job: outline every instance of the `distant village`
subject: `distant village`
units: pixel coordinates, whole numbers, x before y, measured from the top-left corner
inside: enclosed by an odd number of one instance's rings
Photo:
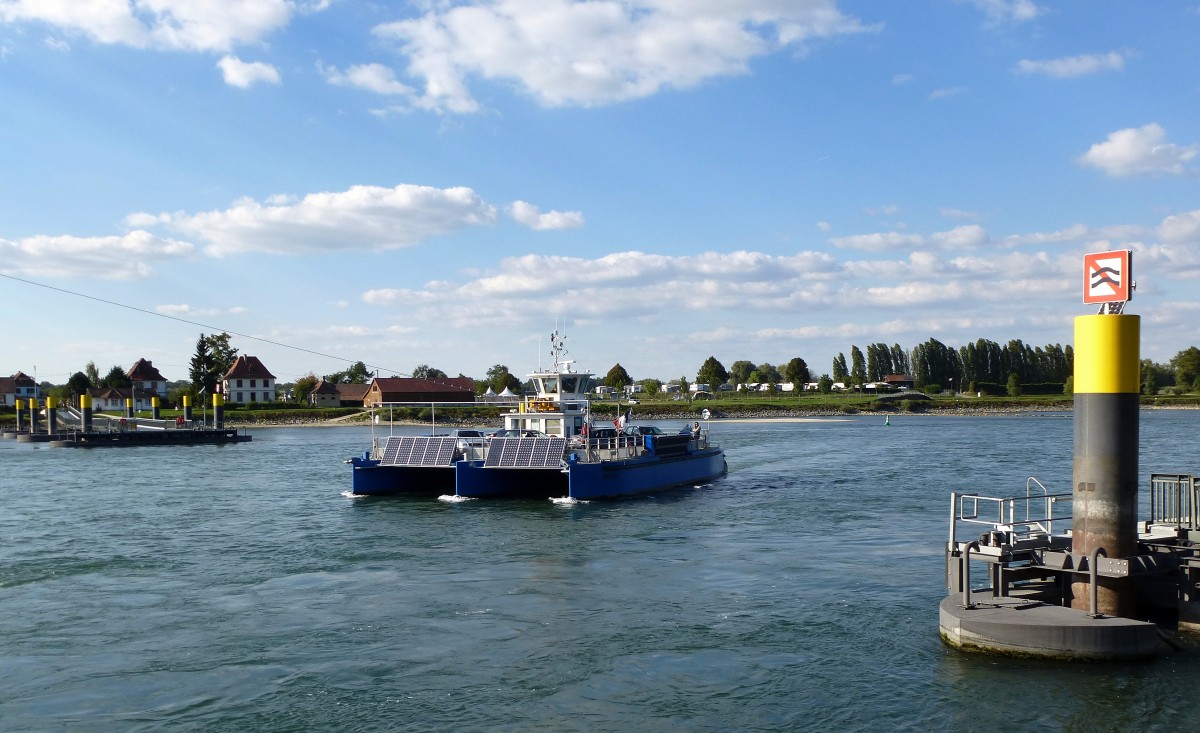
[[[368,384],[333,383],[320,378],[304,398],[313,407],[366,406],[390,402],[472,402],[476,400],[475,381],[468,377],[420,378],[394,377],[374,377]],[[67,389],[61,398],[74,403],[81,394],[89,395],[96,411],[123,410],[130,404],[138,411],[151,409],[155,400],[165,406],[177,401],[168,395],[172,383],[148,359],[140,358],[124,372],[130,386],[114,387],[88,387],[78,390]],[[276,376],[256,356],[238,355],[231,366],[222,375],[215,388],[227,406],[243,406],[294,400],[295,395],[289,390],[282,393]],[[20,371],[8,377],[0,377],[0,407],[13,408],[20,399],[27,403],[44,397],[42,388],[34,378]]]
[[[476,381],[468,377],[374,377],[367,383],[349,383],[316,379],[310,390],[296,394],[293,384],[282,390],[277,378],[257,356],[239,355],[216,383],[214,391],[222,395],[226,406],[243,406],[301,400],[311,407],[369,407],[384,403],[466,402],[515,399],[519,396],[506,385],[499,394],[489,386],[482,395],[477,395]],[[136,411],[151,410],[156,400],[160,406],[180,407],[179,386],[189,384],[186,380],[169,381],[148,359],[140,358],[123,372],[129,386],[116,387],[90,386],[75,388],[70,384],[55,389],[58,397],[74,405],[82,394],[90,396],[96,411],[120,411],[131,405]],[[720,384],[714,388],[703,382],[681,383],[675,381],[655,386],[664,394],[693,399],[712,398],[713,392],[816,391],[819,383],[773,383]],[[43,386],[21,370],[7,377],[0,377],[0,408],[13,408],[19,399],[27,404],[45,397]],[[601,384],[594,387],[596,398],[631,397],[646,394],[643,383],[633,383],[619,389]],[[871,390],[886,391],[912,388],[912,376],[890,374],[883,382],[862,386]],[[832,383],[833,391],[847,389],[843,383]]]

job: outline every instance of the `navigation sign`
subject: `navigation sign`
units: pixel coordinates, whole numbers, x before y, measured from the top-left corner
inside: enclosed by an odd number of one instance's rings
[[[1084,304],[1125,302],[1132,299],[1132,278],[1131,265],[1132,253],[1130,249],[1084,254],[1084,295],[1083,300]]]

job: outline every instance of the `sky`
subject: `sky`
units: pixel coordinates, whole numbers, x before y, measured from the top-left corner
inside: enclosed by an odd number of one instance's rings
[[[781,365],[800,356],[818,376],[853,345],[1019,339],[1032,346],[1072,342],[1074,317],[1098,310],[1083,303],[1085,253],[1131,249],[1137,289],[1125,312],[1142,316],[1141,357],[1163,362],[1200,340],[1200,2],[981,0],[866,2],[827,0],[415,0],[407,2],[324,0],[0,0],[0,298],[7,323],[0,341],[0,370],[61,384],[92,361],[103,374],[146,357],[170,380],[185,379],[199,335],[228,331],[240,353],[257,356],[282,382],[339,371],[360,360],[386,376],[407,374],[420,364],[480,379],[496,363],[519,375],[548,364],[549,334],[558,328],[579,368],[603,374],[619,362],[634,379],[693,377],[706,358]]]

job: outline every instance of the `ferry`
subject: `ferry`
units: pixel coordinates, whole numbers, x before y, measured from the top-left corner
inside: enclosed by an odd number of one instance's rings
[[[352,494],[360,495],[430,494],[450,498],[548,498],[558,501],[582,501],[638,495],[675,487],[701,485],[722,476],[728,470],[723,450],[709,440],[708,418],[679,434],[668,434],[654,428],[633,426],[629,410],[612,421],[593,422],[590,399],[595,373],[576,371],[574,362],[566,357],[563,338],[556,332],[551,335],[551,367],[528,374],[534,393],[523,398],[504,418],[502,431],[481,441],[463,441],[453,436],[392,436],[373,442],[373,448],[350,460],[353,467]]]

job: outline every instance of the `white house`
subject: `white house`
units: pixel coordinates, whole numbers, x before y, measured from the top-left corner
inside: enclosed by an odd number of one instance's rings
[[[39,389],[34,379],[19,371],[10,377],[0,377],[0,405],[14,406],[16,399],[28,400],[39,398]]]
[[[276,398],[276,379],[256,356],[238,356],[234,363],[226,373],[222,381],[222,391],[228,404],[247,404],[253,402],[273,402]]]
[[[136,398],[140,399],[143,395],[160,397],[160,401],[167,397],[167,381],[159,371],[149,360],[139,359],[126,373],[130,380]]]

